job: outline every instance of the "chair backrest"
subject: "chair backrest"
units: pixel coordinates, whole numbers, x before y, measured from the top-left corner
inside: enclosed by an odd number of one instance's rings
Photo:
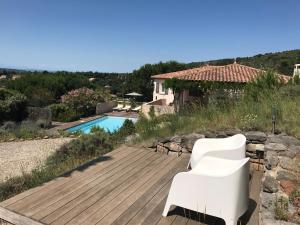
[[[226,138],[223,139],[224,142],[223,143],[224,148],[227,149],[236,148],[234,149],[239,148],[245,145],[246,141],[246,137],[242,134],[236,134],[236,135]]]
[[[191,165],[192,168],[197,165],[198,161],[204,156],[206,155],[216,157],[228,159],[240,159],[245,158],[245,154],[246,138],[243,134],[238,134],[231,137],[225,138],[214,138],[200,139],[198,143],[196,142],[193,148],[193,149],[190,161]]]

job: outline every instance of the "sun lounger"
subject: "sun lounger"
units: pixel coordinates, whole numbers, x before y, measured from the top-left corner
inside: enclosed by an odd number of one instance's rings
[[[130,105],[125,105],[125,107],[121,109],[124,111],[128,111],[132,108],[131,107]]]
[[[222,158],[227,159],[241,159],[245,158],[246,150],[246,138],[243,134],[238,134],[231,137],[225,138],[205,138],[197,140],[194,145],[193,148],[188,167],[194,168],[198,163],[201,158],[205,156],[210,156]]]
[[[118,111],[123,109],[123,104],[118,104],[117,106],[113,108],[114,111]]]
[[[132,111],[137,112],[139,112],[141,110],[141,106],[136,106],[138,107],[133,108]]]
[[[163,213],[163,216],[166,217],[171,206],[172,205],[179,206],[191,210],[225,219],[226,225],[237,225],[238,218],[247,211],[249,198],[249,158],[246,158],[238,160],[231,160],[208,156],[204,156],[193,168],[191,171],[178,173],[174,178],[171,186]]]

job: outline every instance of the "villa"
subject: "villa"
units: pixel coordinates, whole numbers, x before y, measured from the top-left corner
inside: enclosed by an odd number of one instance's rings
[[[176,78],[182,80],[196,81],[219,82],[233,83],[244,84],[250,82],[264,71],[259,69],[239,64],[235,62],[235,63],[227,65],[221,66],[214,66],[208,65],[196,68],[180,71],[162,74],[151,76],[154,81],[153,100],[154,101],[150,103],[154,105],[157,100],[160,106],[163,102],[166,106],[172,104],[174,100],[174,94],[173,90],[169,88],[165,88],[164,83],[166,79]],[[189,101],[193,97],[193,93],[188,90],[184,90],[182,95],[183,97],[183,102]],[[287,82],[290,78],[289,76],[278,74],[278,75],[283,81]]]

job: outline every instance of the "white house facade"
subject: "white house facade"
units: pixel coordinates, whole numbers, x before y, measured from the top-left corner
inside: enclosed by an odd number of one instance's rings
[[[293,76],[297,76],[296,75],[300,76],[300,64],[295,64]]]
[[[164,99],[166,100],[166,104],[168,105],[174,101],[174,94],[172,89],[170,88],[165,88],[164,81],[164,79],[154,79],[154,84],[153,97],[153,101],[160,100],[160,99]]]

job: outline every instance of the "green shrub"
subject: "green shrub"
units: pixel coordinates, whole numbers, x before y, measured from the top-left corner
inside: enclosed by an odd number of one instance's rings
[[[126,119],[123,124],[121,128],[116,132],[118,136],[121,136],[119,137],[123,138],[130,135],[135,133],[135,126],[132,120],[128,119]]]
[[[297,189],[298,188],[295,189],[290,193],[289,198],[292,203],[294,203],[294,201],[299,201],[300,199],[300,189],[299,188]]]
[[[77,120],[80,118],[80,115],[79,115],[72,109],[65,104],[53,104],[48,107],[50,108],[52,115],[52,120],[62,122],[69,122]]]
[[[26,96],[15,91],[6,89],[0,88],[0,123],[4,121],[12,120],[15,121],[20,121],[26,118],[27,114],[26,109],[27,105],[27,101]]]
[[[275,219],[280,220],[288,221],[288,199],[281,197],[278,200],[277,198],[274,204],[274,207]]]
[[[83,87],[75,90],[70,91],[66,94],[62,96],[61,97],[61,102],[66,105],[70,109],[71,109],[76,112],[77,115],[83,116],[87,116],[95,114],[96,108],[97,103],[102,102],[108,100],[108,94],[103,90],[99,90],[95,91],[91,89]]]
[[[0,139],[6,141],[10,139],[16,139],[14,138],[25,139],[30,139],[38,137],[43,137],[47,135],[47,132],[44,128],[43,130],[40,123],[29,120],[25,120],[20,123],[6,122],[5,121],[4,125],[0,127]]]

